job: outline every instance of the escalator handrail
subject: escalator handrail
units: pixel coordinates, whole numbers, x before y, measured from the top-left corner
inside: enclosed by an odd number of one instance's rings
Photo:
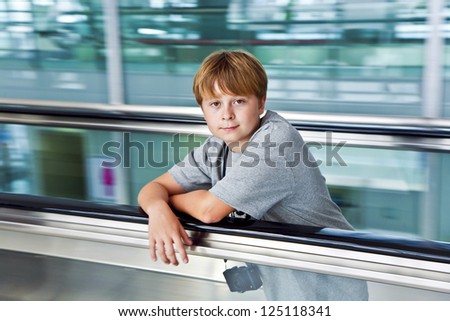
[[[186,229],[197,232],[206,232],[265,239],[294,243],[299,243],[318,246],[399,257],[450,264],[450,243],[431,240],[377,234],[360,231],[348,231],[326,228],[288,224],[264,221],[232,219],[227,218],[218,223],[208,225],[180,213],[177,213],[181,222]],[[0,207],[7,208],[12,208],[30,211],[37,211],[127,222],[147,224],[147,217],[138,206],[99,203],[87,201],[53,197],[5,193],[0,193]]]
[[[430,138],[450,138],[450,120],[444,119],[432,119],[420,117],[381,116],[361,115],[327,114],[277,111],[289,121],[297,130],[326,131],[345,133],[400,136]],[[29,101],[23,102],[10,102],[0,99],[0,112],[21,115],[37,115],[47,117],[62,117],[85,118],[122,121],[159,122],[182,122],[188,124],[205,124],[200,108],[196,107],[155,106],[116,105],[56,102],[42,102],[33,104]]]

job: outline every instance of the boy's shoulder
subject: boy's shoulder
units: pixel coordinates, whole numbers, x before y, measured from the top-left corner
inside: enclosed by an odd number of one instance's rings
[[[262,117],[261,122],[259,129],[255,132],[255,136],[263,136],[270,135],[274,139],[278,140],[293,139],[298,139],[300,136],[297,130],[283,117],[277,113],[271,110],[267,110],[265,115]]]
[[[278,113],[271,110],[266,110],[266,111],[264,115],[261,119],[261,123],[260,127],[262,127],[266,126],[270,124],[277,124],[285,126],[291,126],[289,122],[283,117],[279,114]]]

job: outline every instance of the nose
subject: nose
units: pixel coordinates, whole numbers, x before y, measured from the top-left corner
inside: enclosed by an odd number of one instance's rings
[[[222,116],[222,120],[230,120],[234,119],[234,114],[233,109],[231,105],[232,104],[228,104],[224,106]]]

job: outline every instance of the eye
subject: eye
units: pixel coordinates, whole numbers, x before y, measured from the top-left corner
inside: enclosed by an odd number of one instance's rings
[[[245,103],[245,99],[239,98],[235,100],[235,104],[240,105],[244,103]]]
[[[213,108],[218,108],[220,106],[220,102],[216,101],[213,101],[209,103],[209,106]]]

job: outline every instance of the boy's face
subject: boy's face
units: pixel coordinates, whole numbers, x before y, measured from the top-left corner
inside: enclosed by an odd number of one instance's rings
[[[203,100],[201,105],[205,119],[209,129],[213,135],[223,140],[235,152],[243,152],[244,143],[248,142],[253,134],[260,127],[260,116],[264,111],[265,98],[259,99],[254,95],[247,96],[237,95],[229,95],[221,92],[219,88],[215,86],[216,97]]]

